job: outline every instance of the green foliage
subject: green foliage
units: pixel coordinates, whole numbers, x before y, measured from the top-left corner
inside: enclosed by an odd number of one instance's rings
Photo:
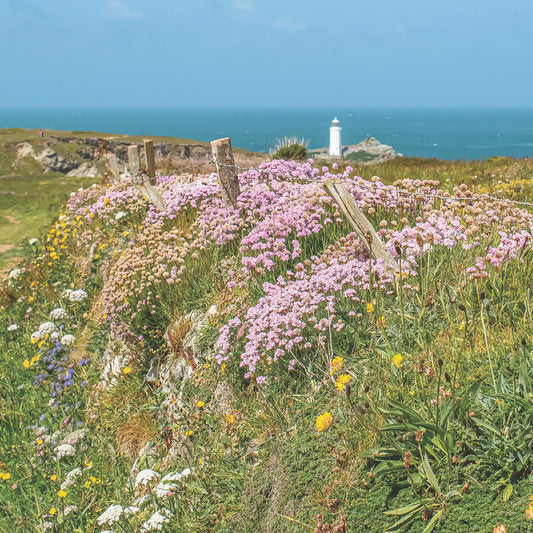
[[[302,161],[307,159],[308,155],[307,150],[305,146],[301,144],[294,143],[287,146],[280,147],[277,151],[272,154],[272,159],[281,159],[289,161],[295,160],[296,161]]]

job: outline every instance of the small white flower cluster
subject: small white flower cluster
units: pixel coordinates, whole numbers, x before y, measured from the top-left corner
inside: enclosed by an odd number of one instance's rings
[[[137,474],[135,482],[135,489],[142,485],[149,485],[151,481],[156,481],[160,479],[160,474],[150,469],[144,469]]]
[[[170,519],[173,515],[170,511],[166,509],[162,509],[154,513],[148,520],[144,522],[141,528],[141,531],[147,531],[162,530],[164,524],[170,521]]]
[[[128,212],[124,211],[119,211],[115,216],[115,220],[117,220],[117,221],[123,218],[128,215]]]
[[[44,338],[47,334],[51,336],[52,334],[57,333],[58,329],[56,325],[52,322],[45,322],[39,325],[38,330],[31,335],[31,339],[39,339]]]
[[[176,492],[179,487],[174,482],[178,481],[187,476],[191,473],[190,468],[186,468],[183,472],[170,473],[164,476],[158,484],[154,487],[153,491],[157,498],[162,499],[167,498]]]
[[[75,290],[73,291],[69,289],[68,289],[64,291],[63,290],[62,297],[67,299],[72,302],[77,303],[83,301],[86,297],[87,299],[88,295],[84,290],[80,289]]]
[[[60,341],[63,346],[70,346],[75,343],[75,339],[74,335],[68,334],[67,334],[63,336]]]
[[[15,268],[9,272],[8,277],[9,280],[15,280],[19,278],[22,273],[22,270],[18,268]]]
[[[111,504],[97,519],[98,525],[110,525],[116,522],[120,519],[122,515],[127,516],[139,512],[139,508],[131,506],[129,507],[123,507],[118,504]]]
[[[73,446],[69,444],[61,444],[55,448],[55,452],[58,460],[59,459],[69,456],[75,456],[76,451],[74,447],[75,446]]]
[[[7,330],[8,332],[15,331],[18,329],[19,329],[19,327],[18,325],[14,323],[15,324],[10,324],[7,328]]]
[[[66,310],[61,307],[59,307],[54,309],[50,312],[49,316],[51,320],[60,320],[64,319],[68,317],[68,312],[67,314]]]
[[[39,241],[39,239],[37,238],[32,238],[28,241],[31,246],[32,246],[38,243]]]
[[[74,505],[66,505],[64,509],[64,515],[66,516],[72,512],[76,512],[78,509],[78,507]]]
[[[67,473],[65,479],[65,480],[61,485],[61,489],[64,490],[68,487],[76,484],[76,478],[82,475],[82,472],[80,468],[74,468],[74,469]]]

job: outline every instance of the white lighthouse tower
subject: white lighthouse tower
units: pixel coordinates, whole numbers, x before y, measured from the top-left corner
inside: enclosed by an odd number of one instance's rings
[[[335,117],[331,124],[330,131],[330,135],[329,156],[336,156],[340,157],[342,153],[341,150],[341,128],[339,120]]]

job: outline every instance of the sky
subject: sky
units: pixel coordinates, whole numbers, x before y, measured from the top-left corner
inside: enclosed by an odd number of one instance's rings
[[[532,106],[533,1],[529,0],[333,0],[150,0],[0,0],[0,48],[3,52],[0,73],[0,107],[253,107],[317,108],[322,107],[528,107]]]

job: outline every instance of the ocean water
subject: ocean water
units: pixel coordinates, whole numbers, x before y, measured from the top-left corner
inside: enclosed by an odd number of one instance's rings
[[[356,144],[371,135],[406,156],[427,157],[456,160],[485,159],[492,156],[511,156],[518,157],[533,156],[533,108],[519,109],[320,109],[287,110],[283,109],[44,109],[0,109],[0,128],[16,127],[64,130],[77,130],[149,136],[172,136],[205,141],[209,141],[223,137],[231,137],[233,146],[250,150],[268,152],[280,137],[295,136],[306,139],[309,149],[329,146],[329,125],[335,116],[340,120],[342,128],[342,144]]]

